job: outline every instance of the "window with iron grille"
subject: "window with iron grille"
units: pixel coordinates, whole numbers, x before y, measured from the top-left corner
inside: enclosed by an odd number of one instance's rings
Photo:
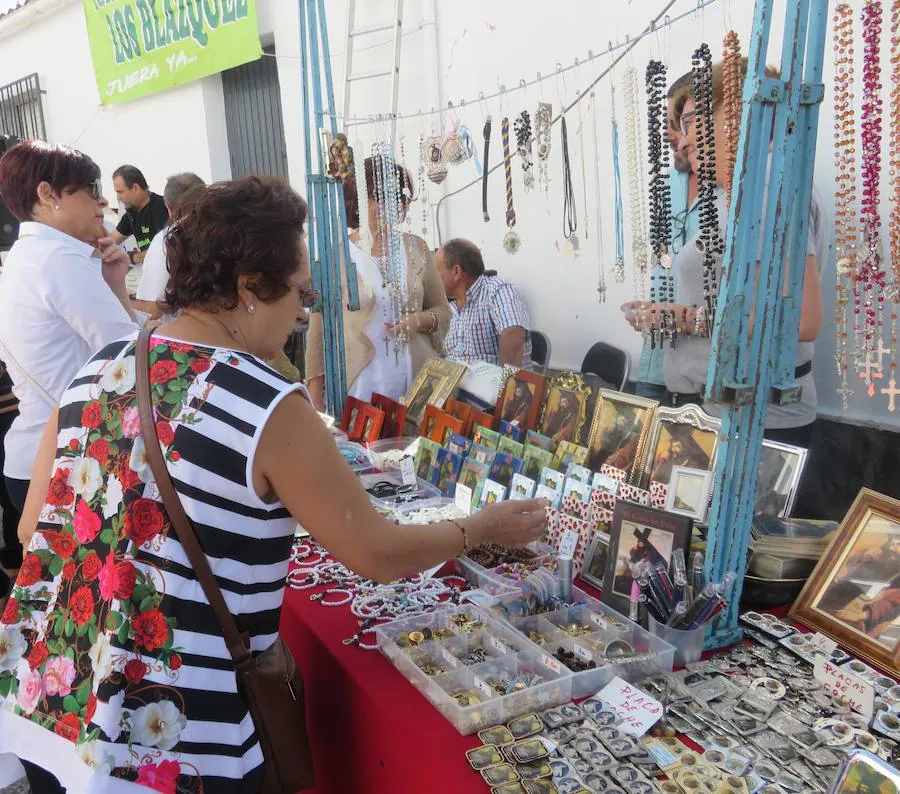
[[[38,73],[34,73],[4,86],[0,87],[0,135],[9,135],[21,140],[44,140],[46,135],[41,92]]]

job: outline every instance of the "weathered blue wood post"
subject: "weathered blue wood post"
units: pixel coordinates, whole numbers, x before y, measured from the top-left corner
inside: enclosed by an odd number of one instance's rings
[[[299,0],[301,44],[301,73],[303,97],[307,199],[310,213],[309,241],[313,286],[321,293],[321,303],[312,310],[322,312],[324,352],[326,405],[329,413],[339,416],[347,394],[346,369],[342,304],[344,299],[342,270],[346,275],[348,309],[359,310],[358,286],[355,267],[350,258],[349,243],[346,231],[346,214],[342,186],[329,174],[327,133],[334,135],[337,131],[328,34],[323,0]]]
[[[737,575],[733,598],[707,636],[706,647],[723,647],[741,637],[737,621],[755,499],[760,453],[769,402],[794,403],[801,397],[794,376],[819,104],[823,98],[822,71],[827,18],[827,0],[788,0],[779,80],[765,77],[765,67],[773,0],[757,0],[743,93],[742,122],[728,218],[723,269],[712,342],[712,365],[707,385],[708,399],[725,404],[715,475],[715,489],[704,570],[708,581],[720,581],[728,571]]]

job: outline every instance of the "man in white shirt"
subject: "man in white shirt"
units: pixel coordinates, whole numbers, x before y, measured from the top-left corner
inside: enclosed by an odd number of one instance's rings
[[[162,300],[169,277],[166,259],[165,244],[165,231],[161,231],[153,239],[144,256],[142,276],[136,294],[135,306],[154,318],[159,317],[161,313],[158,302]],[[186,193],[195,188],[205,186],[204,181],[194,173],[184,172],[168,177],[163,195],[168,213],[168,226],[174,221],[177,206]]]

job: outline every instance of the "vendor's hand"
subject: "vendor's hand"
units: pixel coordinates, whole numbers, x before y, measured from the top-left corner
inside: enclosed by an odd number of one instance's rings
[[[102,265],[102,274],[105,281],[111,288],[124,287],[126,277],[131,265],[128,255],[110,237],[104,237],[97,240],[97,247],[101,255]]]
[[[395,322],[389,322],[385,324],[385,328],[388,334],[396,336],[404,332],[407,338],[411,338],[414,334],[418,333],[417,318],[417,314],[412,314]]]
[[[625,303],[620,307],[625,317],[625,319],[634,330],[641,332],[645,329],[644,318],[651,305],[648,301],[630,301]]]
[[[510,548],[522,547],[544,535],[547,526],[546,499],[533,499],[531,500],[510,500],[486,507],[472,517],[462,520],[470,537],[470,546],[474,547],[483,543],[494,543]]]

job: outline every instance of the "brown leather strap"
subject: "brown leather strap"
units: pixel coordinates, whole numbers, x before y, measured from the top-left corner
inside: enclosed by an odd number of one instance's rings
[[[136,348],[136,388],[141,425],[148,460],[164,505],[172,526],[204,591],[223,632],[227,647],[238,669],[251,658],[246,636],[241,634],[225,601],[221,591],[169,475],[161,450],[152,411],[149,375],[149,354],[150,338],[155,326],[147,325],[140,331]]]

